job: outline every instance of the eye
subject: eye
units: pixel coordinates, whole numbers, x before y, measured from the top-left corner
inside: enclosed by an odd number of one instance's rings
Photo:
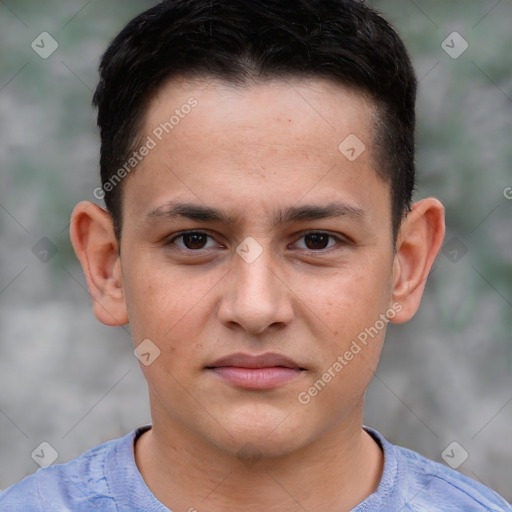
[[[336,245],[336,242],[330,245],[329,244],[329,239],[335,240],[340,244],[346,244],[347,242],[340,238],[329,233],[318,231],[309,231],[302,236],[300,240],[304,239],[303,247],[298,248],[305,249],[316,251],[320,251],[331,248],[332,246]]]
[[[207,232],[201,231],[186,231],[175,235],[164,245],[175,245],[180,249],[185,251],[198,252],[219,246]],[[343,238],[326,232],[318,231],[310,231],[303,234],[299,240],[305,240],[302,243],[296,242],[295,246],[299,248],[315,252],[321,252],[326,251],[336,245],[348,245],[349,242]],[[208,245],[208,239],[211,239],[210,245]]]
[[[167,242],[166,245],[176,244],[175,245],[182,249],[194,251],[198,251],[209,248],[217,246],[215,243],[213,245],[207,246],[207,239],[212,237],[206,233],[201,231],[186,231],[188,232],[183,232],[177,235]],[[182,245],[174,242],[181,239],[182,241]]]

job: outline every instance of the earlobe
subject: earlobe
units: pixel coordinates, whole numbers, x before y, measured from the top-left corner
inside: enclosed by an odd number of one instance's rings
[[[121,264],[118,252],[118,243],[115,236],[111,217],[108,212],[89,201],[83,201],[76,206],[71,216],[70,233],[71,241],[76,254],[81,264],[87,281],[89,292],[93,301],[93,307],[95,315],[103,324],[114,326],[119,326],[128,323],[128,319],[122,282]]]
[[[392,293],[393,301],[401,304],[402,309],[391,321],[395,323],[402,323],[408,321],[416,312],[419,306],[429,272],[441,246],[445,233],[444,206],[436,198],[426,198],[414,204],[411,210],[403,221],[397,241],[395,260],[393,266],[393,288]]]

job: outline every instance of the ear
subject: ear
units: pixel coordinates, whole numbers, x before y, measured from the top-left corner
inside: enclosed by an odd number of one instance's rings
[[[402,323],[408,321],[416,312],[419,306],[429,272],[441,246],[445,234],[444,206],[436,198],[426,198],[414,204],[411,210],[403,221],[397,239],[396,252],[393,265],[393,285],[392,296],[394,301],[401,304],[402,308],[390,321],[394,323]]]
[[[122,282],[122,273],[117,241],[114,232],[112,218],[108,212],[91,202],[83,200],[74,209],[71,217],[70,236],[73,247],[83,269],[93,303],[94,314],[100,322],[112,326],[119,326],[128,323],[128,318]]]

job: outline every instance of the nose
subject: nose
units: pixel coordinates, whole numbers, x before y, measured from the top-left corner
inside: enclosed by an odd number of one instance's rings
[[[287,284],[277,271],[269,248],[264,247],[262,253],[255,261],[249,262],[238,255],[235,255],[232,269],[225,278],[225,287],[218,315],[221,322],[232,329],[235,325],[252,335],[262,334],[266,329],[283,327],[289,323],[293,317],[293,308],[290,300],[292,293]]]

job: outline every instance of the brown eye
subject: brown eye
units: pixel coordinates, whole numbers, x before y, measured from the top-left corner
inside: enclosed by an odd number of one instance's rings
[[[200,233],[189,233],[182,236],[184,245],[189,249],[202,249],[206,243],[207,235]]]
[[[170,239],[169,245],[174,244],[178,246],[179,248],[192,251],[198,251],[204,249],[210,248],[216,245],[211,245],[207,247],[206,245],[211,237],[206,233],[199,231],[188,231],[180,234],[176,236],[171,240]],[[176,241],[181,239],[183,241],[181,243],[177,243]]]
[[[311,251],[322,251],[330,248],[336,245],[343,245],[343,239],[333,235],[325,232],[315,231],[310,232],[306,233],[301,237],[297,243],[299,248]],[[330,243],[330,240],[334,240],[334,243]]]
[[[304,239],[305,239],[307,248],[313,250],[318,250],[325,249],[328,245],[329,240],[330,236],[326,234],[322,233],[313,233],[305,236]]]

